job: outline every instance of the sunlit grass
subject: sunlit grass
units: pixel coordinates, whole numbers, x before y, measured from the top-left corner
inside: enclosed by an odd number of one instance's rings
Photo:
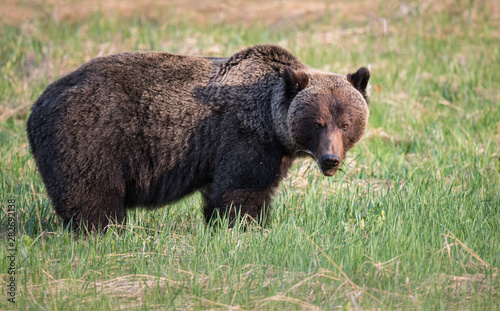
[[[3,205],[0,217],[1,240],[7,242],[6,203],[8,199],[16,199],[17,233],[17,294],[15,307],[2,297],[0,308],[67,310],[163,309],[338,309],[496,309],[500,302],[500,111],[499,106],[500,60],[498,24],[493,13],[480,6],[459,2],[454,9],[431,12],[418,2],[409,6],[406,15],[399,7],[379,5],[378,17],[361,21],[354,16],[321,16],[306,23],[273,27],[259,22],[252,26],[223,23],[196,24],[186,18],[150,19],[139,16],[129,18],[94,14],[81,21],[40,18],[15,24],[0,24],[0,197]],[[295,53],[303,62],[314,67],[339,73],[353,72],[361,66],[372,65],[370,124],[364,139],[351,152],[342,172],[330,179],[320,175],[312,161],[298,160],[275,198],[272,219],[266,228],[212,230],[204,225],[201,210],[201,200],[198,194],[156,211],[132,210],[125,228],[112,227],[106,234],[78,237],[64,231],[48,199],[26,142],[25,123],[32,103],[49,83],[94,57],[131,50],[160,50],[182,54],[229,56],[242,47],[262,43],[279,43]],[[8,252],[0,247],[0,270],[3,284],[7,284]]]

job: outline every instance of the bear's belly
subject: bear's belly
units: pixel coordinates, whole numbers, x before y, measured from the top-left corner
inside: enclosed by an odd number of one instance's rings
[[[141,185],[136,181],[131,181],[126,185],[125,204],[126,208],[142,207],[151,208],[157,208],[177,201],[185,196],[193,193],[212,182],[212,178],[206,169],[201,171],[194,168],[182,168],[178,166],[166,172],[158,178],[149,181],[148,186]]]

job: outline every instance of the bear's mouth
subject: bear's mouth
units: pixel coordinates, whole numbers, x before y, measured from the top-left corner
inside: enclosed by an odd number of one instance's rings
[[[337,172],[338,168],[325,169],[321,168],[321,171],[324,176],[330,177],[332,176]]]

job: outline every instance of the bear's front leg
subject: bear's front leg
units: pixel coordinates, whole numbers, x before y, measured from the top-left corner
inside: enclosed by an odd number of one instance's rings
[[[220,195],[214,196],[214,198],[208,201],[204,211],[206,222],[210,223],[217,219],[218,214],[221,218],[228,217],[230,227],[234,225],[238,215],[248,223],[256,222],[259,225],[264,223],[267,218],[270,206],[271,196],[274,189],[270,187],[270,189],[257,190],[251,189],[234,189]]]
[[[231,151],[219,153],[214,179],[209,192],[205,194],[206,204],[204,210],[204,215],[207,223],[216,219],[218,214],[222,217],[228,217],[230,225],[234,225],[239,213],[242,219],[247,215],[246,219],[248,223],[255,221],[260,225],[265,224],[271,207],[272,195],[291,165],[292,160],[284,156],[280,145],[270,145],[265,148],[258,148],[245,144],[240,140],[239,147],[232,146]]]
[[[204,210],[205,219],[207,223],[212,223],[217,219],[218,215],[222,218],[227,216],[228,218],[230,226],[235,225],[235,221],[239,215],[242,219],[246,219],[247,223],[255,222],[260,225],[266,222],[271,203],[271,197],[275,187],[269,187],[265,189],[260,189],[242,188],[238,189],[232,188],[224,190],[220,189],[216,192],[212,192],[209,199],[207,201]]]

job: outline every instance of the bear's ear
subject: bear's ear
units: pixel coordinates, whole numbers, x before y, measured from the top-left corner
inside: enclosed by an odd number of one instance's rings
[[[351,74],[347,74],[347,80],[362,94],[368,104],[368,98],[366,90],[368,82],[370,77],[370,73],[368,69],[366,67],[362,67],[355,73]]]
[[[309,77],[305,72],[293,70],[291,67],[286,67],[283,72],[282,76],[284,84],[284,91],[286,99],[290,101],[296,96],[298,92],[306,88],[309,82]]]

